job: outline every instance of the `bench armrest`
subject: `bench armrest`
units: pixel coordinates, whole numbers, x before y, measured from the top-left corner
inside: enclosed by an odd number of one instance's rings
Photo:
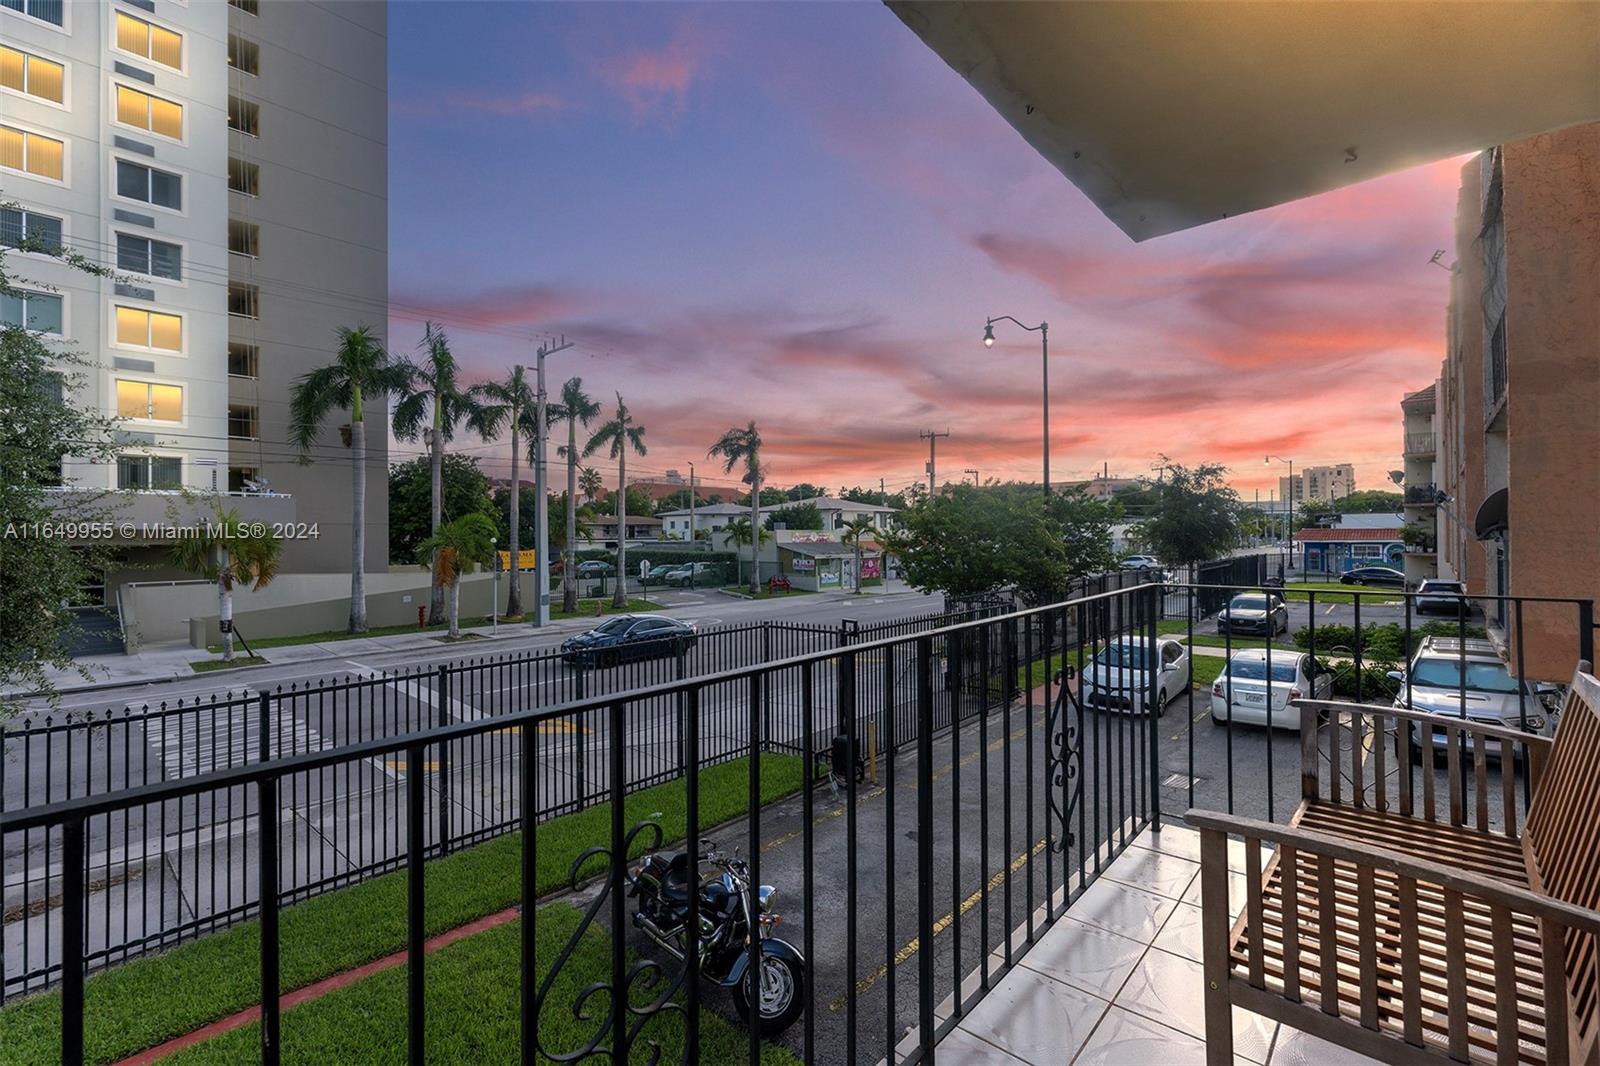
[[[1396,707],[1327,700],[1298,699],[1291,702],[1301,709],[1302,727],[1309,715],[1314,723],[1323,711],[1358,714],[1369,718],[1380,715],[1401,720],[1431,725],[1449,726],[1470,734],[1490,739],[1504,739],[1547,750],[1552,742],[1551,738],[1506,727],[1479,723],[1458,717]]]

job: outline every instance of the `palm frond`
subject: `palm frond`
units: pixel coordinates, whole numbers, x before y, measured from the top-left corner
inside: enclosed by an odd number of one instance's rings
[[[348,408],[350,403],[349,379],[344,366],[336,363],[310,372],[299,378],[292,388],[290,406],[290,434],[292,440],[302,452],[307,451],[314,441],[322,421],[329,411],[339,407]]]

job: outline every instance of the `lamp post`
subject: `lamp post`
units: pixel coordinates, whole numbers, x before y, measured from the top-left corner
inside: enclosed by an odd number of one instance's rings
[[[1292,539],[1293,506],[1295,495],[1293,476],[1293,459],[1267,455],[1264,459],[1264,464],[1269,466],[1274,460],[1288,464],[1289,473],[1286,490],[1283,498],[1287,505],[1285,514],[1283,543],[1288,544]]]
[[[541,344],[536,353],[536,407],[534,452],[536,507],[536,553],[535,570],[537,587],[535,591],[535,606],[532,624],[535,628],[549,625],[548,497],[546,465],[547,415],[547,397],[545,379],[545,360],[547,356],[571,348],[572,344],[563,337],[557,344]]]
[[[494,563],[492,603],[492,632],[497,635],[498,625],[498,597],[501,566],[497,545],[497,537],[491,537],[491,546]]]
[[[993,324],[1000,321],[1009,321],[1029,332],[1037,332],[1041,334],[1043,382],[1043,491],[1046,498],[1050,496],[1049,448],[1050,444],[1049,417],[1048,350],[1048,322],[1042,322],[1037,326],[1027,326],[1010,315],[987,318],[983,338],[983,342],[986,347],[992,348],[995,342]]]

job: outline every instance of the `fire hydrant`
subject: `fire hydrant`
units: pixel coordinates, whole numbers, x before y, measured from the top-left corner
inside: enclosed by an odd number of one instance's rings
[[[419,629],[425,628],[426,608],[422,606],[418,606],[417,611],[417,624]]]

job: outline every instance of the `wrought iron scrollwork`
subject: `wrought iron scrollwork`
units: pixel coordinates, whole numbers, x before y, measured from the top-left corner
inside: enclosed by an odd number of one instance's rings
[[[1059,835],[1051,834],[1054,851],[1064,852],[1078,841],[1071,822],[1081,800],[1083,788],[1080,740],[1082,720],[1082,706],[1078,696],[1070,688],[1064,679],[1051,706],[1048,719],[1047,792],[1050,811],[1061,827]]]

